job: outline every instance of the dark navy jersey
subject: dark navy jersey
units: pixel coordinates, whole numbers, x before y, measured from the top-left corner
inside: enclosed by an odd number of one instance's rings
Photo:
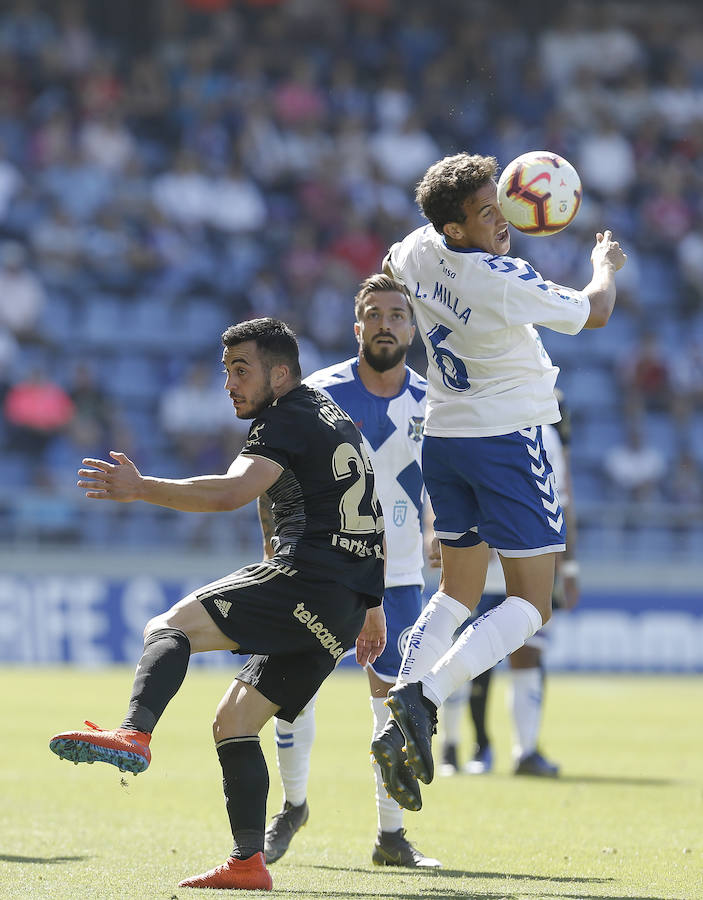
[[[384,588],[383,557],[383,519],[375,488],[373,470],[359,431],[350,417],[328,397],[313,388],[301,385],[276,400],[253,421],[242,453],[248,456],[260,456],[278,463],[284,471],[267,492],[272,505],[274,535],[271,542],[275,552],[275,559],[286,565],[326,579],[330,578],[380,601]]]

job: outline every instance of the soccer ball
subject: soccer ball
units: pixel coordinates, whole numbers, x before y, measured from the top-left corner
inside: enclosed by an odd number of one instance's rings
[[[500,176],[497,187],[498,203],[508,222],[523,233],[536,236],[545,236],[561,231],[573,220],[580,206],[582,195],[582,188],[579,175],[570,163],[551,151],[532,151],[516,158],[506,167]]]

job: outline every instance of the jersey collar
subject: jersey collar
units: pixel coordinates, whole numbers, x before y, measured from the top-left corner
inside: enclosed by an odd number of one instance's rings
[[[446,236],[442,236],[442,242],[445,248],[453,252],[460,253],[485,253],[486,251],[479,248],[465,248],[455,247],[448,244],[446,240]]]
[[[410,370],[406,363],[405,367],[405,378],[397,394],[389,397],[382,397],[369,391],[364,384],[359,374],[358,370],[359,362],[357,357],[352,363],[352,372],[355,380],[359,386],[368,396],[380,401],[388,402],[400,396],[407,390],[410,378]]]

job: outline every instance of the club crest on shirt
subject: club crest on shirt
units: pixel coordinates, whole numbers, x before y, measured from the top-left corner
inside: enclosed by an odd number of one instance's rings
[[[407,512],[407,501],[401,500],[395,502],[393,510],[393,522],[395,526],[400,527],[405,523]]]
[[[424,425],[424,418],[416,416],[411,416],[408,425],[408,434],[416,443],[422,440]]]

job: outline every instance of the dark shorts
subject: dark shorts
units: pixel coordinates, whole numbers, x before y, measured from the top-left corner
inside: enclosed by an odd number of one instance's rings
[[[291,723],[316,692],[346,651],[352,647],[364,623],[367,597],[338,583],[320,579],[278,563],[263,562],[248,566],[194,591],[195,595],[224,634],[239,644],[239,653],[253,655],[236,678],[255,687],[270,701],[280,706],[279,717]]]

